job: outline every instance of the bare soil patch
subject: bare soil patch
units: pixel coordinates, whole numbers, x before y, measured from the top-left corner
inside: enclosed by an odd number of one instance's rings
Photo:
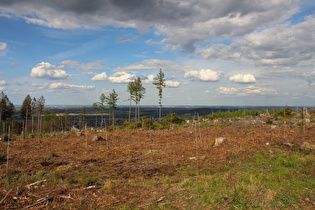
[[[291,150],[299,150],[304,142],[315,145],[315,125],[310,125],[304,132],[302,127],[279,126],[272,129],[270,125],[254,125],[245,127],[241,126],[197,128],[178,128],[171,130],[160,131],[144,130],[129,130],[107,133],[92,133],[78,137],[75,134],[57,138],[32,139],[10,142],[9,163],[11,181],[9,185],[6,170],[6,162],[1,163],[0,173],[2,182],[0,192],[0,207],[5,209],[37,208],[88,208],[92,207],[105,208],[115,208],[126,204],[136,207],[145,207],[146,203],[162,197],[167,187],[163,186],[162,177],[175,175],[181,173],[179,169],[190,167],[199,170],[203,170],[205,166],[227,163],[234,158],[245,158],[267,147],[279,147]],[[213,147],[216,137],[225,137],[224,141],[219,147]],[[92,135],[100,135],[105,141],[90,141]],[[7,151],[7,143],[1,141],[1,149]],[[27,188],[27,185],[41,180],[45,181]],[[151,180],[156,181],[150,185]]]

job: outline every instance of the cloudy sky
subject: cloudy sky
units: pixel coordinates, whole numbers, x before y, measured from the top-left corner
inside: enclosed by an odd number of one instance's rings
[[[165,74],[167,86],[163,91],[163,105],[244,105],[315,106],[315,2],[311,0],[238,0],[96,0],[0,0],[0,90],[4,91],[15,105],[21,104],[27,94],[36,97],[45,96],[47,105],[90,105],[98,100],[101,93],[109,94],[114,88],[119,95],[119,105],[128,104],[126,88],[128,82],[140,77],[146,89],[146,94],[141,104],[146,105],[158,105],[158,91],[152,83],[160,68]]]

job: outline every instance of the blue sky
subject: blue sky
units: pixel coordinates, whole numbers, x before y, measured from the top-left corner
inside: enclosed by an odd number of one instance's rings
[[[119,105],[128,104],[126,88],[128,82],[140,77],[147,91],[141,105],[158,105],[158,91],[152,83],[160,68],[165,74],[167,85],[163,90],[162,105],[242,105],[315,106],[315,100],[315,5],[314,1],[283,0],[273,1],[253,1],[249,4],[245,1],[219,0],[136,0],[132,1],[70,0],[66,1],[50,0],[8,0],[0,1],[0,90],[5,92],[14,104],[21,105],[27,94],[37,98],[43,95],[46,100],[46,105],[90,105],[98,100],[101,93],[109,94],[114,88],[119,95]]]

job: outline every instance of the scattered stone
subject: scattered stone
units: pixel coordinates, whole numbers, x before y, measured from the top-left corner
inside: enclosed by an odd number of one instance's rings
[[[278,127],[275,125],[271,125],[271,129],[276,129]]]
[[[94,135],[96,136],[92,136],[91,139],[93,141],[103,141],[104,139],[100,136]]]
[[[301,149],[308,149],[315,150],[315,145],[313,144],[307,143],[309,142],[305,142],[301,145]]]
[[[267,142],[266,145],[269,146],[269,142]]]
[[[220,137],[218,138],[216,138],[215,141],[214,147],[221,145],[223,142],[223,140],[224,142],[226,138]]]

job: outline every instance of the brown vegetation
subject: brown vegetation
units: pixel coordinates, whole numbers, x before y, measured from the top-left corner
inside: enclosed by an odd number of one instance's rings
[[[1,163],[0,208],[15,208],[19,209],[24,207],[41,208],[47,205],[50,208],[87,208],[91,207],[108,208],[121,207],[126,204],[132,207],[142,208],[153,202],[160,202],[167,191],[163,177],[180,174],[182,168],[190,168],[196,171],[210,170],[208,166],[231,162],[234,157],[245,158],[267,147],[279,147],[291,150],[299,150],[304,142],[315,145],[315,127],[311,124],[304,132],[302,127],[279,126],[275,128],[268,125],[253,125],[245,127],[232,125],[228,127],[186,128],[178,128],[171,130],[158,131],[144,130],[129,130],[106,133],[98,133],[105,141],[90,141],[91,136],[96,134],[89,134],[78,137],[74,134],[57,138],[32,139],[10,142],[9,165],[9,171],[6,172],[6,160]],[[225,141],[219,147],[213,147],[215,137],[224,137]],[[1,142],[1,151],[6,151],[8,142]],[[148,182],[154,180],[156,184],[138,184]],[[311,168],[312,172],[315,175],[315,169]],[[180,209],[180,202],[176,204]],[[30,187],[30,183],[36,183]],[[179,177],[178,182],[182,182]]]

